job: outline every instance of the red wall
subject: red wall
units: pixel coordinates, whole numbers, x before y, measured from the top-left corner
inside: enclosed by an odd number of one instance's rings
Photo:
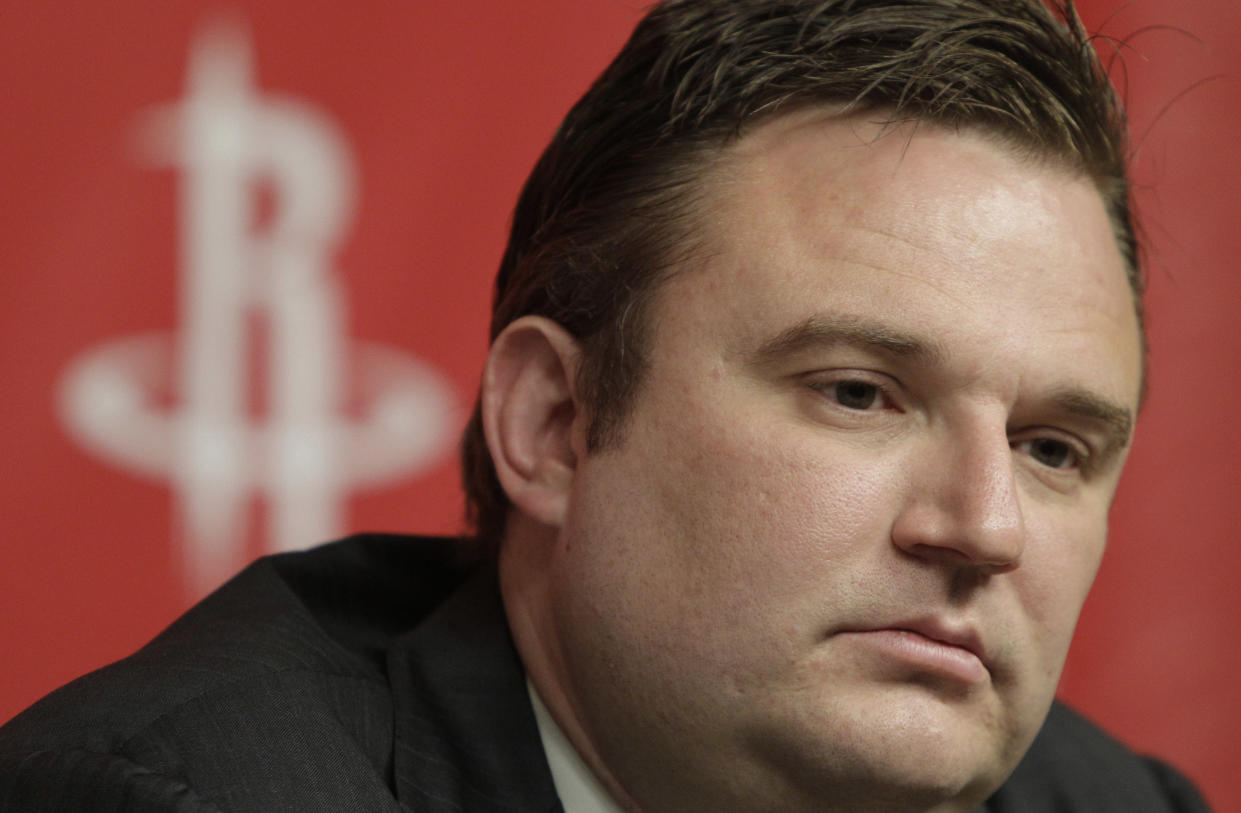
[[[42,693],[145,642],[207,586],[183,579],[185,562],[214,538],[221,568],[233,569],[296,528],[330,526],[297,508],[318,492],[340,507],[336,528],[453,532],[460,524],[452,441],[463,422],[483,355],[489,286],[518,186],[562,114],[617,48],[639,15],[640,0],[403,3],[249,2],[234,6],[233,25],[249,32],[253,76],[238,119],[250,127],[287,127],[311,140],[262,158],[278,169],[264,183],[260,164],[232,169],[256,183],[256,209],[236,223],[255,278],[275,278],[269,248],[291,246],[318,263],[313,273],[285,278],[304,307],[273,316],[262,288],[247,289],[258,305],[246,319],[232,414],[215,387],[201,397],[199,418],[215,409],[243,419],[223,424],[189,420],[183,363],[192,330],[188,291],[206,278],[193,272],[220,252],[194,248],[193,230],[213,227],[185,156],[174,162],[175,130],[167,132],[160,159],[152,109],[207,95],[188,86],[190,49],[220,17],[211,2],[100,4],[61,2],[11,4],[0,29],[0,345],[0,504],[6,529],[0,544],[0,719],[6,719]],[[1061,694],[1136,746],[1172,759],[1202,784],[1218,810],[1241,810],[1241,786],[1231,778],[1241,715],[1240,547],[1231,541],[1241,521],[1234,461],[1241,458],[1241,277],[1232,268],[1241,251],[1241,176],[1233,142],[1240,129],[1241,7],[1227,0],[1080,0],[1088,22],[1119,39],[1156,23],[1180,28],[1137,33],[1121,47],[1138,147],[1139,203],[1150,241],[1151,394],[1115,510],[1111,545],[1066,672]],[[259,435],[254,459],[204,460],[193,471],[171,468],[192,424],[229,432],[281,411],[326,438],[321,454],[349,457],[346,476],[318,484],[281,475],[279,438]],[[306,382],[271,385],[282,336],[337,385],[323,396],[336,418],[299,414]],[[378,405],[428,391],[411,359],[426,365],[444,402],[441,432],[423,445]],[[267,472],[268,498],[212,485],[210,473],[232,465]],[[290,190],[280,163],[327,172],[324,190]],[[307,345],[306,327],[329,325],[340,347]],[[146,355],[116,342],[147,334]],[[396,353],[381,357],[358,342],[379,343]],[[342,425],[361,434],[337,447]],[[228,348],[198,347],[218,363]],[[93,396],[74,407],[74,386]],[[332,184],[330,156],[344,174]],[[333,154],[332,133],[346,146]]]

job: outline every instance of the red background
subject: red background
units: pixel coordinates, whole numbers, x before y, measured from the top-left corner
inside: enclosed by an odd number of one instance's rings
[[[6,3],[0,18],[0,274],[0,512],[0,721],[52,688],[139,646],[166,625],[192,599],[180,582],[173,536],[173,496],[166,482],[134,477],[85,452],[70,438],[56,413],[57,390],[66,366],[86,349],[120,336],[177,328],[177,173],[133,160],[133,128],[139,111],[182,98],[188,46],[218,7],[208,1],[115,3]],[[1241,176],[1235,142],[1240,129],[1241,6],[1228,0],[1079,0],[1087,23],[1118,39],[1137,149],[1138,204],[1149,234],[1151,393],[1114,512],[1111,544],[1071,655],[1061,694],[1136,747],[1171,759],[1201,784],[1218,810],[1241,810],[1241,785],[1233,777],[1241,720],[1241,588],[1241,547],[1232,542],[1241,523],[1235,462],[1240,456],[1241,277],[1233,267],[1241,252]],[[332,267],[346,292],[350,336],[404,348],[442,371],[463,406],[471,402],[482,357],[490,283],[518,187],[565,110],[613,55],[640,14],[639,0],[555,0],[338,3],[277,0],[232,6],[251,33],[259,88],[300,99],[332,118],[348,139],[357,162],[358,206]],[[416,476],[350,498],[351,528],[451,532],[461,527],[455,463],[450,452]],[[254,515],[252,554],[262,547],[261,513]]]

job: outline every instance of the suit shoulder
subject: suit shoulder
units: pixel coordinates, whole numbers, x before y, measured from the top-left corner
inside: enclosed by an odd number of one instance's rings
[[[997,813],[1184,813],[1202,813],[1210,810],[1192,783],[1167,763],[1135,753],[1083,716],[1057,701],[1031,747],[1010,778],[988,803],[988,810]]]
[[[465,575],[452,566],[453,542],[368,534],[311,550],[260,559],[194,607],[138,652],[60,688],[0,728],[0,810],[246,811],[344,809],[385,811],[397,808],[392,793],[394,709],[385,656],[393,637],[416,625]],[[41,799],[61,800],[49,808]]]
[[[0,754],[71,745],[108,754],[159,719],[195,703],[244,696],[248,687],[345,683],[358,687],[369,685],[373,694],[386,691],[384,651],[391,635],[416,623],[441,592],[436,583],[456,584],[442,565],[448,541],[367,534],[307,551],[260,558],[174,622],[135,654],[73,681],[27,709],[0,730]]]

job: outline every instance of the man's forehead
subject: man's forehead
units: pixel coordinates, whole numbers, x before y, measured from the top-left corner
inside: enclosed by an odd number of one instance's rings
[[[787,160],[803,161],[808,157],[846,179],[862,166],[862,153],[867,153],[866,161],[873,161],[876,154],[882,154],[888,162],[886,168],[894,177],[909,172],[911,162],[916,168],[919,152],[913,145],[939,141],[977,152],[1003,154],[1010,165],[1032,170],[1059,171],[1068,181],[1089,180],[1072,159],[1056,155],[1032,143],[1026,144],[994,129],[974,124],[946,125],[929,118],[899,117],[892,109],[878,107],[853,110],[838,104],[815,104],[760,118],[739,132],[737,138],[719,148],[712,160],[705,162],[700,183],[706,191],[718,183],[725,184],[749,166],[771,167]],[[816,144],[816,150],[808,153],[802,148],[808,141]],[[1102,200],[1104,191],[1096,189]]]
[[[1144,364],[1145,342],[1139,273],[1129,266],[1123,224],[1116,223],[1111,199],[1118,193],[1083,171],[1076,157],[1058,155],[1033,141],[1025,142],[991,127],[975,124],[947,126],[932,120],[898,116],[891,109],[880,107],[852,110],[841,103],[818,103],[767,116],[749,126],[704,165],[698,184],[696,229],[688,242],[708,253],[712,242],[702,238],[721,208],[733,200],[740,177],[771,175],[781,161],[804,162],[806,158],[831,171],[816,176],[808,169],[800,173],[802,184],[821,184],[823,176],[842,190],[857,181],[856,174],[864,162],[864,155],[885,151],[891,180],[907,176],[917,168],[918,150],[911,149],[915,142],[937,141],[973,150],[980,158],[971,168],[977,171],[989,156],[1003,156],[1005,164],[996,175],[992,194],[997,197],[1024,172],[1055,174],[1066,183],[1089,188],[1105,213],[1116,251],[1122,257],[1122,273],[1137,320]],[[830,207],[831,195],[823,195],[814,213],[834,212],[844,218],[852,213],[845,207]],[[978,201],[974,224],[984,228],[996,207]],[[883,178],[872,175],[864,181],[872,191],[881,191]],[[800,145],[811,139],[819,141],[816,151],[799,151]],[[881,206],[851,214],[866,216],[885,212]],[[933,200],[953,192],[942,188],[927,196]]]
[[[703,186],[696,226],[697,255],[673,271],[707,275],[706,285],[733,287],[750,275],[763,283],[744,287],[749,301],[734,303],[752,313],[783,284],[799,280],[809,316],[819,296],[830,300],[840,267],[854,266],[864,277],[863,296],[883,297],[890,288],[910,296],[906,280],[923,278],[929,288],[947,280],[973,298],[978,309],[990,308],[989,292],[998,302],[1021,297],[1026,309],[1058,310],[1082,316],[1084,342],[1098,325],[1097,311],[1139,334],[1123,264],[1097,187],[1081,175],[1013,151],[998,139],[970,130],[951,131],[928,123],[895,125],[873,112],[843,117],[833,110],[806,109],[777,118],[744,135],[711,166]],[[904,343],[909,351],[942,358],[946,351],[935,333],[922,329],[918,344]],[[1011,283],[998,266],[1027,264],[1032,261],[1046,263],[1046,273],[1013,273]],[[893,350],[902,344],[895,334],[910,332],[900,322],[881,325]],[[1128,386],[1108,387],[1110,403],[1129,403]],[[915,316],[926,303],[896,300],[894,307]],[[1080,228],[1078,211],[1087,211],[1091,225]],[[773,277],[760,274],[764,266],[784,269]],[[796,319],[788,319],[780,330],[796,330]],[[1057,230],[1063,231],[1063,240],[1042,239]],[[1060,320],[1058,329],[1076,330],[1079,326]],[[748,267],[735,267],[737,254],[743,254]],[[979,285],[969,289],[970,273],[980,277]],[[813,266],[823,273],[804,273]]]

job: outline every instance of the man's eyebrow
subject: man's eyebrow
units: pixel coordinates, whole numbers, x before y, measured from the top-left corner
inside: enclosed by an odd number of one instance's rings
[[[891,356],[932,363],[943,362],[947,356],[946,350],[937,342],[854,317],[817,314],[810,317],[765,341],[752,353],[747,354],[750,361],[760,365],[813,349],[843,344],[868,348]],[[1108,439],[1101,456],[1109,456],[1126,447],[1130,441],[1135,417],[1131,410],[1091,391],[1073,388],[1057,391],[1050,400],[1061,412],[1103,424]]]
[[[1072,389],[1058,392],[1053,396],[1052,401],[1055,405],[1068,414],[1089,419],[1103,424],[1107,431],[1107,442],[1100,457],[1107,457],[1126,447],[1130,441],[1134,420],[1133,411],[1088,391]]]
[[[948,355],[939,343],[881,325],[852,317],[816,315],[808,318],[765,341],[748,356],[750,361],[757,364],[769,363],[800,352],[836,345],[853,345],[878,351],[887,355],[919,361],[942,362]]]

